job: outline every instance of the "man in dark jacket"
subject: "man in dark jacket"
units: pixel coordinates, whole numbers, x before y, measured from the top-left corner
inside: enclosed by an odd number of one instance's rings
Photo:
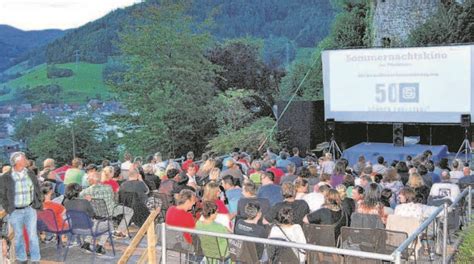
[[[26,228],[28,234],[31,259],[32,263],[39,263],[41,257],[40,256],[39,242],[37,232],[37,218],[36,209],[41,209],[43,200],[38,181],[36,175],[31,171],[27,169],[28,161],[24,152],[16,152],[11,155],[10,162],[12,169],[0,178],[0,199],[3,207],[8,215],[8,220],[14,229],[15,237],[15,251],[17,260],[21,263],[28,263],[25,247],[25,240],[23,236],[23,228]]]

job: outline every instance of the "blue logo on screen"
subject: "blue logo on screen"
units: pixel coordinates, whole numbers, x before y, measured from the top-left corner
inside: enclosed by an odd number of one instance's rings
[[[419,101],[419,83],[400,83],[399,86],[399,102],[402,103],[418,103]]]

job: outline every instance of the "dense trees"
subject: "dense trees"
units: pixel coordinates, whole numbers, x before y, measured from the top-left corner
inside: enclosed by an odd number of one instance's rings
[[[60,164],[70,163],[73,156],[73,138],[75,143],[76,156],[84,158],[87,163],[92,162],[99,163],[105,158],[113,160],[117,158],[117,147],[114,135],[105,135],[98,130],[99,125],[85,116],[79,116],[69,122],[68,124],[55,122],[45,115],[41,114],[30,120],[21,120],[16,124],[14,137],[26,144],[29,157],[41,161],[47,158],[53,158]]]
[[[164,152],[182,153],[191,149],[203,149],[215,129],[208,104],[214,94],[213,82],[217,68],[204,57],[204,50],[210,45],[210,35],[198,29],[192,18],[184,14],[185,5],[164,3],[160,8],[152,7],[142,11],[138,15],[144,19],[142,24],[131,27],[127,33],[122,36],[122,52],[126,55],[128,68],[122,77],[122,82],[115,85],[114,89],[133,115],[117,118],[124,130],[124,141],[129,149],[135,153],[145,154],[160,150]]]
[[[412,46],[419,46],[461,43],[470,43],[474,42],[474,0],[467,0],[462,4],[451,1],[448,1],[445,5],[441,6],[436,15],[432,17],[424,24],[415,30],[411,32],[409,39],[408,44]]]

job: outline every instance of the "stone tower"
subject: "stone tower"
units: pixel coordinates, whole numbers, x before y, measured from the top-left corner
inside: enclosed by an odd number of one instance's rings
[[[436,13],[440,5],[443,0],[373,0],[375,9],[373,19],[374,41],[373,46],[378,47],[403,46],[411,31],[426,22],[428,18]]]

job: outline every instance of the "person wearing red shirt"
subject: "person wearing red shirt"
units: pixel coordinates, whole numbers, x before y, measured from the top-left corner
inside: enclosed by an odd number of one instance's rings
[[[53,202],[51,198],[54,192],[53,185],[49,182],[44,182],[41,187],[41,190],[44,196],[43,209],[44,210],[52,210],[54,214],[55,219],[57,223],[57,229],[56,226],[50,226],[48,225],[53,223],[46,223],[51,230],[54,230],[59,229],[58,231],[60,230],[67,229],[67,224],[64,220],[64,216],[66,211],[65,207],[58,203]]]
[[[187,158],[186,161],[183,162],[182,166],[181,166],[183,171],[187,172],[188,168],[194,161],[194,154],[191,150],[189,153],[188,151],[186,158]],[[199,166],[196,164],[195,163],[196,169],[197,172],[199,170]]]
[[[167,211],[165,219],[165,223],[172,226],[194,229],[195,227],[195,220],[192,214],[189,212],[192,208],[196,201],[196,197],[195,193],[187,189],[183,189],[176,197],[176,206],[170,207]],[[192,237],[188,232],[183,234],[185,241],[192,245]]]
[[[114,193],[116,193],[118,192],[120,187],[117,181],[113,180],[114,172],[114,168],[111,166],[106,166],[102,171],[101,176],[101,180],[104,185],[110,185]]]
[[[275,184],[280,184],[280,181],[281,179],[284,175],[285,174],[284,171],[276,167],[276,160],[271,160],[270,165],[271,163],[271,167],[267,169],[267,171],[271,171],[274,175],[275,176],[274,181]]]

